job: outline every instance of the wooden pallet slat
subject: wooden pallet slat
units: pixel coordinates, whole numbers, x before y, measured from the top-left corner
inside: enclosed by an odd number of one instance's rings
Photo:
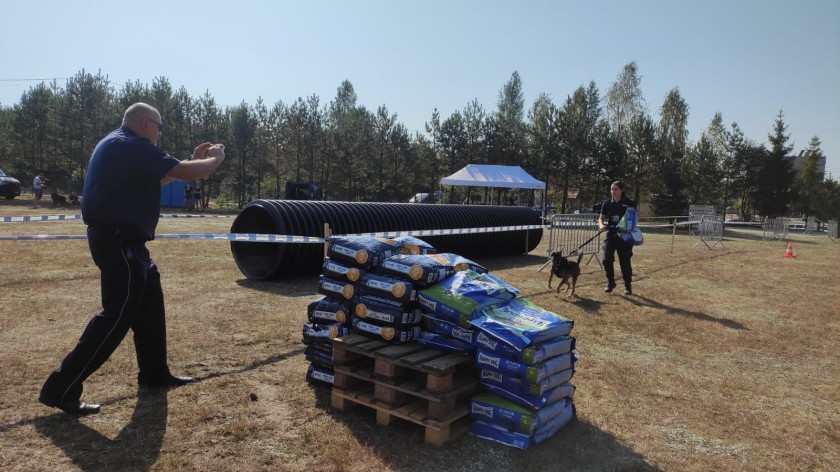
[[[468,397],[477,389],[478,379],[472,369],[458,369],[469,360],[463,356],[413,343],[394,345],[356,335],[335,339],[333,349],[336,375],[331,402],[334,410],[343,411],[351,405],[360,405],[375,409],[377,425],[388,425],[395,419],[402,419],[425,427],[425,443],[440,446],[465,433],[471,423],[469,416]]]
[[[400,358],[406,355],[425,349],[423,345],[415,343],[407,343],[409,344],[394,345],[390,345],[381,349],[378,349],[374,354],[375,357],[381,357],[387,359],[393,359]]]

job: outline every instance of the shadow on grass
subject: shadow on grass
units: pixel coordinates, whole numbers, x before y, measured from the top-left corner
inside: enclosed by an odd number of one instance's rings
[[[593,471],[615,470],[630,471],[656,471],[661,470],[647,463],[643,456],[621,443],[611,434],[585,421],[575,419],[574,421],[547,440],[525,451],[516,450],[512,455],[513,463],[511,470],[560,470]]]
[[[545,256],[541,256],[533,254],[521,254],[523,255],[505,256],[481,258],[481,260],[473,259],[476,262],[482,265],[492,273],[503,270],[520,268],[532,265],[541,265],[546,263],[549,259]]]
[[[156,463],[159,457],[167,424],[168,409],[167,392],[163,390],[141,390],[138,394],[138,400],[130,421],[113,440],[83,423],[76,417],[61,413],[35,419],[34,423],[37,430],[61,449],[68,458],[82,471],[121,470],[147,470]]]
[[[737,330],[749,330],[744,325],[736,321],[723,318],[717,318],[701,312],[686,310],[681,308],[669,306],[645,297],[637,295],[625,297],[627,301],[639,306],[648,307],[661,310],[668,314],[675,314],[681,316],[691,317],[702,321],[706,321],[718,323],[726,327]]]
[[[360,406],[355,406],[341,413],[332,413],[333,418],[345,425],[359,442],[372,451],[387,464],[389,470],[402,471],[428,471],[445,470],[449,472],[465,471],[549,471],[560,470],[593,471],[616,470],[653,471],[660,470],[648,464],[642,455],[622,444],[611,434],[587,422],[576,419],[550,438],[525,450],[513,448],[466,434],[440,447],[424,444],[424,427],[399,419],[386,426],[377,425],[374,410]],[[318,394],[318,406],[326,408],[329,404],[329,389],[323,387]]]
[[[243,366],[226,371],[220,372],[212,372],[206,375],[195,377],[195,382],[200,382],[223,376],[232,375],[253,371],[262,367],[278,363],[290,358],[304,354],[304,348],[297,348],[297,349],[272,356],[262,360]]]
[[[294,297],[301,296],[309,296],[317,293],[318,283],[318,275],[307,275],[288,278],[273,279],[260,281],[247,279],[240,279],[236,281],[239,286],[268,293],[284,296],[290,296]]]

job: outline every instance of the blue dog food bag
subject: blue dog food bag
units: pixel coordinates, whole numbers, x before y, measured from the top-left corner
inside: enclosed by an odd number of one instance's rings
[[[405,343],[414,341],[421,334],[421,328],[418,326],[405,326],[401,327],[387,326],[382,326],[362,320],[358,317],[353,317],[352,321],[352,325],[354,332],[378,339],[381,339],[393,344]]]
[[[338,299],[351,300],[355,293],[355,288],[353,284],[322,276],[319,277],[318,292],[328,297]]]
[[[520,350],[528,346],[544,342],[550,339],[569,335],[573,326],[573,321],[537,306],[525,297],[520,297],[506,303],[487,306],[482,309],[480,315],[472,318],[470,323],[491,338]]]
[[[570,352],[575,349],[575,338],[570,336],[564,336],[556,338],[540,343],[528,346],[521,350],[516,349],[509,345],[498,341],[482,332],[478,330],[475,340],[475,345],[479,348],[486,351],[492,352],[507,359],[523,363],[529,365],[533,365],[544,360]]]
[[[358,236],[334,236],[329,239],[327,254],[331,259],[364,269],[369,269],[378,265],[388,257],[400,253],[400,244],[392,239],[363,235]]]
[[[329,368],[333,368],[332,350],[330,346],[316,344],[306,347],[304,351],[305,359],[317,365]]]
[[[350,320],[350,311],[347,305],[339,301],[326,297],[324,297],[314,301],[308,305],[307,312],[308,318],[310,322],[319,323],[342,323],[349,324]]]
[[[564,398],[572,398],[575,391],[574,385],[567,381],[540,394],[533,394],[521,392],[518,388],[496,384],[483,383],[483,387],[495,394],[518,404],[526,406],[533,409],[538,409]]]
[[[337,337],[342,337],[350,334],[350,330],[348,326],[340,323],[325,324],[309,323],[304,323],[302,331],[303,337],[303,341],[304,345],[323,344],[332,345],[332,340]]]
[[[507,284],[499,283],[499,279],[486,274],[480,274],[471,270],[464,270],[457,273],[436,284],[419,291],[418,302],[424,309],[452,323],[460,323],[463,314],[468,320],[478,314],[479,310],[492,305],[501,304],[512,300],[517,296],[518,292]]]
[[[337,280],[346,280],[352,283],[358,282],[364,274],[364,270],[357,267],[350,266],[333,260],[330,258],[325,258],[322,268],[322,275]]]
[[[571,368],[577,360],[577,356],[572,353],[567,353],[559,356],[553,357],[534,365],[528,365],[507,359],[491,351],[486,351],[478,349],[475,361],[476,365],[479,369],[485,369],[512,376],[531,384],[536,384],[542,382],[549,377],[553,375]]]
[[[481,274],[488,273],[488,270],[483,266],[469,259],[457,254],[449,253],[439,253],[438,256],[447,262],[447,264],[453,266],[456,271],[472,270],[473,271]]]
[[[484,392],[471,397],[470,414],[474,420],[492,424],[503,428],[509,431],[530,435],[553,420],[562,413],[570,399],[563,398],[536,410],[523,406],[492,393]]]
[[[359,284],[362,294],[371,295],[377,297],[396,301],[402,303],[408,303],[417,299],[417,292],[412,282],[387,275],[382,275],[371,273],[366,273]]]
[[[444,335],[428,331],[421,331],[416,340],[417,343],[430,347],[432,347],[446,351],[458,353],[470,354],[475,351],[475,346],[457,339]]]
[[[382,273],[409,280],[415,283],[419,286],[424,287],[441,281],[455,273],[455,268],[445,259],[441,258],[434,254],[407,255],[402,254],[400,255],[392,256],[387,259],[379,266],[377,270]]]
[[[312,363],[307,370],[306,379],[307,381],[314,384],[325,384],[331,386],[334,384],[334,371],[330,369]]]
[[[514,375],[505,374],[494,370],[484,369],[480,371],[479,378],[481,383],[488,386],[498,386],[507,389],[533,395],[541,395],[545,393],[549,390],[571,379],[574,373],[574,367],[551,375],[536,383],[531,383]],[[354,324],[356,319],[354,317]]]
[[[380,325],[401,327],[407,325],[416,325],[422,321],[422,313],[420,309],[414,306],[366,295],[354,298],[354,313],[357,317]]]
[[[429,313],[423,313],[423,320],[425,329],[431,332],[444,335],[461,341],[469,344],[474,345],[478,332],[472,329],[462,327],[458,324],[452,323]]]
[[[551,437],[568,424],[575,418],[576,414],[575,406],[572,402],[568,402],[564,406],[563,410],[551,421],[545,424],[532,433],[531,435],[510,431],[502,427],[482,421],[478,421],[474,422],[470,429],[470,433],[478,437],[521,449],[526,449],[534,444],[538,444]]]
[[[423,240],[412,236],[404,235],[391,238],[400,245],[401,253],[406,254],[420,255],[425,254],[433,254],[437,252],[434,247]]]

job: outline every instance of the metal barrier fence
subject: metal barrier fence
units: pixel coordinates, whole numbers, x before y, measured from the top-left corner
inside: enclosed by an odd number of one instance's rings
[[[827,221],[827,236],[832,242],[836,242],[838,239],[838,221],[835,219]]]
[[[808,216],[806,222],[805,230],[802,235],[806,235],[814,233],[817,229],[817,221],[815,217],[813,216]]]
[[[716,215],[713,213],[696,213],[690,213],[688,219],[688,226],[689,236],[693,236],[700,233],[700,222],[703,217],[708,216],[714,217]]]
[[[790,222],[790,218],[783,218],[766,218],[763,223],[762,228],[763,230],[762,241],[785,241],[788,237],[788,229]]]
[[[692,248],[697,246],[702,243],[704,244],[710,249],[719,244],[725,248],[723,241],[723,234],[724,224],[722,215],[700,215],[698,226],[699,240]],[[710,246],[708,241],[713,241],[713,244]]]
[[[574,254],[578,254],[588,258],[586,263],[587,265],[594,256],[600,267],[603,267],[600,259],[601,243],[601,235],[598,231],[598,226],[597,222],[598,214],[594,213],[584,213],[582,214],[554,214],[551,219],[547,254],[549,258],[553,252],[560,251],[567,256]]]

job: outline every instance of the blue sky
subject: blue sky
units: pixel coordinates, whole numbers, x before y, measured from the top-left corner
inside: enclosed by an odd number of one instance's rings
[[[543,91],[559,104],[579,86],[594,80],[603,97],[626,63],[637,61],[646,105],[655,118],[666,94],[676,86],[690,107],[689,139],[696,142],[716,112],[721,112],[727,125],[737,122],[748,138],[764,144],[781,108],[796,151],[806,148],[813,135],[820,137],[831,175],[840,179],[840,0],[725,0],[457,1],[290,1],[88,0],[82,2],[5,0],[0,23],[0,104],[11,105],[35,82],[9,79],[69,78],[81,70],[106,73],[118,89],[128,80],[151,84],[155,77],[166,76],[176,89],[182,86],[194,97],[209,91],[221,105],[254,104],[259,96],[269,105],[317,94],[323,105],[334,98],[338,87],[345,78],[353,84],[360,104],[372,110],[383,104],[409,129],[422,130],[436,107],[444,119],[476,98],[488,113],[496,110],[498,92],[516,70],[521,76],[527,108]]]

